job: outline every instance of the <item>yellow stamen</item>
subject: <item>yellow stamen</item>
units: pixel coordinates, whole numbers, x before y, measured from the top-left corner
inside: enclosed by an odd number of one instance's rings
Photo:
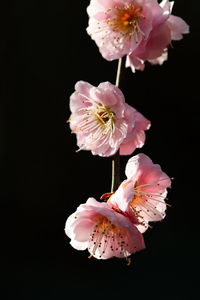
[[[126,257],[127,265],[128,266],[130,266],[131,262],[131,258],[130,257]]]

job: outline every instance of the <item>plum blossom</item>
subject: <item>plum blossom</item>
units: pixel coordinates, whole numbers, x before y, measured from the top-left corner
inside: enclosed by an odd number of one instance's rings
[[[117,212],[105,203],[101,203],[90,197],[85,204],[81,204],[77,209],[76,212],[69,216],[66,222],[65,232],[71,240],[70,244],[77,250],[88,250],[91,255],[98,259],[107,259],[113,257],[126,258],[132,254],[145,248],[144,240],[142,235],[134,225],[134,224],[130,222],[128,218]]]
[[[155,19],[155,22],[151,32],[150,33],[148,39],[142,41],[138,48],[134,50],[131,54],[127,56],[126,65],[128,67],[130,66],[133,72],[138,69],[139,70],[144,70],[145,66],[145,62],[147,61],[153,65],[157,64],[162,65],[168,58],[168,48],[170,44],[171,46],[172,41],[180,40],[183,38],[183,34],[189,33],[189,27],[185,21],[179,17],[172,15],[171,14],[174,2],[169,2],[168,0],[164,0],[159,4],[163,11],[162,18],[158,20]]]
[[[131,219],[136,217],[138,219],[139,225],[136,225],[140,232],[144,232],[149,226],[148,223],[162,220],[165,216],[166,207],[167,205],[165,201],[167,194],[167,188],[171,186],[171,181],[169,177],[163,172],[158,164],[153,164],[152,160],[147,156],[145,154],[141,153],[129,159],[127,163],[125,172],[127,177],[127,179],[123,181],[116,192],[109,198],[108,203],[110,205],[116,209],[118,209],[126,214]]]
[[[117,59],[134,51],[144,39],[147,39],[152,29],[155,16],[160,17],[162,13],[162,10],[156,0],[91,0],[90,4],[87,9],[89,17],[89,24],[87,31],[96,42],[103,57],[108,60]]]
[[[144,130],[149,129],[150,123],[146,118],[135,109],[127,104],[120,89],[108,82],[101,83],[97,88],[88,83],[80,80],[75,86],[75,91],[70,98],[70,108],[72,113],[69,119],[70,125],[72,132],[76,134],[77,142],[79,149],[88,150],[92,151],[92,155],[98,155],[106,157],[114,154],[119,150],[121,155],[127,155],[132,153],[137,148],[142,147],[145,141],[145,135]]]
[[[110,60],[118,59],[127,54],[127,58],[126,67],[130,66],[133,71],[137,69],[144,70],[144,61],[148,61],[154,64],[162,64],[167,58],[167,49],[172,40],[180,40],[184,34],[189,32],[189,27],[181,18],[171,15],[172,8],[174,3],[167,0],[164,0],[159,4],[157,0],[91,0],[90,4],[87,9],[89,17],[89,25],[87,29],[87,32],[96,43],[99,48],[100,52],[105,59]]]

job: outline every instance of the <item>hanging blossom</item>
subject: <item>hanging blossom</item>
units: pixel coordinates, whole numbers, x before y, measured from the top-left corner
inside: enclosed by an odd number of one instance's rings
[[[97,88],[88,83],[80,80],[75,86],[75,91],[70,98],[70,108],[72,113],[69,119],[70,125],[72,132],[76,134],[78,147],[84,150],[91,150],[93,155],[110,156],[114,154],[119,150],[121,155],[130,155],[135,149],[143,146],[145,141],[145,130],[149,129],[150,123],[145,117],[132,107],[125,103],[124,97],[120,89],[108,82],[101,83]]]
[[[147,61],[153,65],[157,64],[162,65],[164,61],[168,60],[168,46],[170,46],[174,40],[180,40],[183,38],[183,34],[189,33],[189,27],[184,20],[179,17],[172,15],[171,14],[174,2],[169,2],[168,0],[164,0],[159,4],[163,10],[163,17],[162,22],[159,21],[155,23],[151,32],[149,35],[148,39],[143,41],[138,48],[134,50],[131,54],[127,56],[126,64],[127,68],[129,65],[134,73],[136,69],[140,70],[144,70],[145,66],[145,62]]]
[[[152,160],[146,155],[141,153],[129,159],[127,163],[125,172],[127,177],[127,179],[123,181],[116,192],[109,198],[107,203],[112,207],[126,214],[131,220],[137,218],[139,223],[136,227],[141,231],[139,232],[144,232],[149,226],[149,222],[153,222],[162,220],[165,216],[166,207],[167,205],[165,201],[167,194],[167,190],[171,185],[171,181],[169,177],[163,172],[158,164],[153,164]]]
[[[91,255],[98,259],[107,259],[112,257],[127,258],[132,254],[145,248],[143,237],[139,231],[129,219],[114,210],[105,203],[101,203],[90,197],[85,204],[81,204],[77,209],[76,212],[69,216],[66,222],[65,232],[71,240],[70,244],[77,250],[88,250]]]
[[[144,61],[148,61],[153,64],[162,64],[167,58],[167,49],[172,40],[180,40],[184,34],[189,32],[189,27],[181,18],[171,15],[172,8],[174,2],[170,2],[167,0],[163,0],[160,4],[155,0],[91,0],[90,4],[87,9],[89,17],[89,25],[87,29],[87,32],[96,43],[103,57],[108,60],[112,60],[117,59],[127,54],[127,58],[126,67],[130,66],[133,71],[137,69],[144,70]]]

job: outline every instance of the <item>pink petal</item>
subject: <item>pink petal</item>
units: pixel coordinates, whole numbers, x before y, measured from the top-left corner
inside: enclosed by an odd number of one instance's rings
[[[74,230],[74,235],[75,233],[74,239],[79,242],[84,242],[88,241],[89,236],[91,229],[94,225],[94,221],[93,221],[88,218],[89,219],[82,220],[82,219],[78,222],[77,222],[75,227]]]
[[[158,191],[160,192],[165,190],[166,188],[171,186],[171,181],[167,175],[163,172],[162,171],[159,165],[155,164],[151,166],[151,165],[141,167],[141,169],[142,173],[138,184],[144,185],[146,185],[144,184],[151,185],[150,187],[147,186],[143,188],[147,190],[149,189],[153,191]]]
[[[120,155],[128,155],[132,154],[135,150],[136,148],[140,148],[144,145],[145,139],[145,134],[143,130],[137,131],[135,130],[134,129],[130,135],[130,137],[120,145]],[[131,137],[132,135],[132,138],[130,138]]]
[[[186,34],[189,33],[189,27],[185,21],[179,17],[172,15],[171,14],[168,20],[168,23],[169,27],[171,30],[171,39],[174,40],[179,40],[183,38],[182,34]]]
[[[140,167],[141,169],[143,165],[150,165],[152,164],[152,160],[149,157],[142,153],[139,154],[129,159],[126,166],[125,173],[127,177],[128,178],[132,177],[137,178],[141,174]]]
[[[79,242],[73,239],[70,241],[71,246],[75,249],[80,250],[86,250],[88,247],[88,242]]]
[[[109,198],[108,203],[108,204],[117,208],[123,211],[126,211],[130,202],[131,202],[134,196],[134,185],[132,180],[124,180],[120,185],[115,193]]]

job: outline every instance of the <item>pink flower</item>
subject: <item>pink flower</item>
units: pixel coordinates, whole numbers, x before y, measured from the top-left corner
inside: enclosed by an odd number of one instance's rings
[[[165,199],[167,195],[167,188],[171,186],[171,181],[169,177],[162,171],[159,165],[153,163],[151,159],[147,156],[141,153],[137,155],[130,158],[126,166],[126,173],[127,179],[123,181],[116,192],[109,198],[108,203],[110,205],[116,209],[118,209],[126,214],[131,219],[136,217],[141,225],[137,225],[138,229],[143,233],[148,227],[148,223],[157,221],[161,220],[165,217],[165,213],[166,207]]]
[[[89,24],[87,31],[96,42],[103,57],[108,60],[118,59],[123,56],[131,53],[138,48],[141,43],[145,40],[147,40],[153,28],[155,18],[160,19],[162,15],[163,11],[156,0],[91,0],[90,4],[87,10],[89,17]]]
[[[159,5],[157,0],[91,0],[90,4],[87,10],[89,17],[89,24],[87,31],[95,41],[103,57],[108,60],[112,60],[117,59],[127,54],[127,61],[126,65],[131,67],[134,72],[137,69],[143,70],[145,61],[155,64],[162,64],[167,58],[167,49],[172,40],[180,40],[184,34],[189,32],[189,27],[181,18],[171,15],[173,5],[173,1],[163,0]]]
[[[70,244],[77,250],[83,250],[88,249],[91,255],[98,259],[107,259],[113,257],[126,258],[132,254],[145,248],[143,237],[136,227],[129,221],[129,219],[115,211],[106,204],[108,203],[102,203],[98,202],[93,198],[89,198],[85,204],[81,204],[77,209],[76,212],[69,216],[66,223],[65,230],[66,234],[71,240]]]
[[[149,35],[148,39],[142,41],[137,49],[136,49],[127,57],[126,66],[130,66],[133,72],[137,69],[143,70],[145,66],[145,60],[153,64],[163,64],[163,62],[167,60],[167,49],[173,40],[179,40],[183,38],[183,34],[189,33],[189,27],[184,20],[177,16],[171,15],[172,8],[174,2],[169,2],[168,0],[164,0],[159,4],[162,9],[162,17],[159,19],[155,18],[154,26],[153,26],[152,30]]]
[[[92,154],[106,157],[115,154],[120,148],[120,154],[123,155],[130,154],[137,148],[142,147],[145,141],[145,135],[144,130],[147,130],[150,126],[150,122],[132,107],[125,103],[124,97],[120,89],[108,82],[101,83],[97,88],[84,81],[79,81],[75,86],[75,91],[70,98],[70,108],[72,113],[69,120],[72,132],[76,134],[77,139],[77,143],[80,149],[91,150]]]

